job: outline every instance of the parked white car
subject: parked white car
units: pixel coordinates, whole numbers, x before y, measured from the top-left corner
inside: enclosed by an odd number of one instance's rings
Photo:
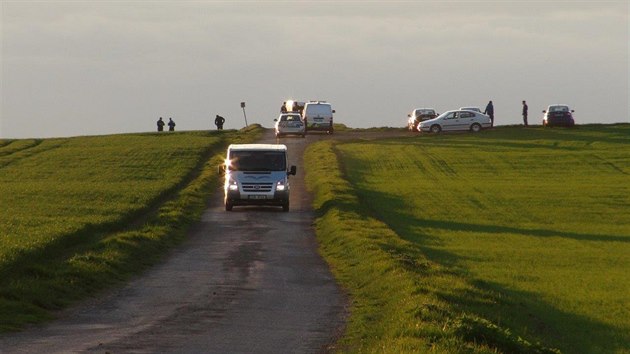
[[[304,137],[306,133],[305,126],[304,122],[303,122],[299,113],[286,113],[281,115],[276,119],[274,119],[275,123],[275,133],[276,137],[280,137],[286,135],[298,135]]]
[[[448,111],[433,119],[420,122],[418,125],[419,130],[426,132],[438,133],[442,131],[467,131],[478,132],[483,129],[490,128],[492,124],[489,116],[476,112],[468,110],[455,110],[453,111]]]

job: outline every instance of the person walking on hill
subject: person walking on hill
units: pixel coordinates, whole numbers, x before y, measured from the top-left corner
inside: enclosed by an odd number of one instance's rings
[[[159,132],[163,131],[165,123],[164,122],[162,117],[161,116],[157,122],[157,131]]]
[[[172,119],[173,118],[169,118],[168,127],[169,125],[169,131],[174,131],[175,129],[176,124],[175,123]]]
[[[523,107],[522,108],[522,114],[523,118],[524,126],[528,127],[528,119],[527,121],[528,113],[528,106],[525,100],[523,100],[522,103]]]
[[[217,125],[217,130],[223,130],[223,125],[225,121],[225,120],[222,116],[218,115],[216,115],[215,122],[216,127]]]
[[[493,127],[494,121],[494,109],[492,101],[490,100],[486,107],[484,112],[483,113],[488,115],[490,117],[491,121],[491,127]]]

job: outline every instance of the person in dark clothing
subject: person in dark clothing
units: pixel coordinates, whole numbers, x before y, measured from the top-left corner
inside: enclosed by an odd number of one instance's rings
[[[527,105],[525,100],[523,100],[522,103],[523,107],[522,110],[522,114],[523,118],[524,126],[528,126],[528,119],[527,121],[528,113],[528,105]]]
[[[217,126],[217,130],[223,130],[223,125],[225,121],[225,120],[222,116],[218,115],[216,115],[215,120],[215,125]]]
[[[165,124],[161,116],[157,122],[157,130],[158,132],[163,131],[164,126]]]
[[[494,109],[492,101],[491,102],[490,100],[485,109],[484,114],[486,114],[490,117],[491,121],[491,126],[493,126],[494,122]]]
[[[281,107],[281,113],[287,113],[286,101],[284,102],[283,103]]]
[[[172,119],[173,118],[169,118],[168,127],[169,125],[169,131],[174,131],[175,129],[176,124],[175,123]]]

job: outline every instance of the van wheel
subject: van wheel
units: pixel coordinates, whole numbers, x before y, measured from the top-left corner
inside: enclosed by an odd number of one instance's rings
[[[431,126],[430,131],[433,133],[439,133],[441,132],[441,128],[440,126],[436,124],[436,125]]]
[[[288,212],[289,210],[289,202],[287,201],[286,203],[282,205],[283,212]]]
[[[470,130],[473,132],[477,132],[481,131],[481,126],[479,124],[475,123],[471,125]]]
[[[229,202],[226,201],[225,206],[225,210],[228,211],[232,211],[233,207],[233,204]]]

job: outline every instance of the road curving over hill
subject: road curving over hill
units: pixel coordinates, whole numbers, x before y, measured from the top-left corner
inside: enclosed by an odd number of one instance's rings
[[[298,174],[291,177],[291,211],[285,214],[280,208],[236,207],[231,213],[223,210],[221,189],[215,192],[201,220],[190,232],[187,240],[170,254],[164,261],[120,288],[60,313],[58,319],[45,325],[31,327],[24,332],[0,335],[0,353],[61,353],[84,352],[109,353],[274,353],[284,352],[301,353],[318,353],[330,351],[343,331],[346,316],[347,300],[337,285],[327,265],[319,255],[312,225],[314,218],[310,197],[305,188],[303,154],[309,142],[330,138],[343,139],[359,137],[353,133],[309,135],[305,138],[291,137],[275,140],[272,131],[267,131],[261,143],[285,143],[289,150],[289,163],[298,166]],[[361,134],[360,138],[377,138],[408,135],[403,132],[374,133]]]

